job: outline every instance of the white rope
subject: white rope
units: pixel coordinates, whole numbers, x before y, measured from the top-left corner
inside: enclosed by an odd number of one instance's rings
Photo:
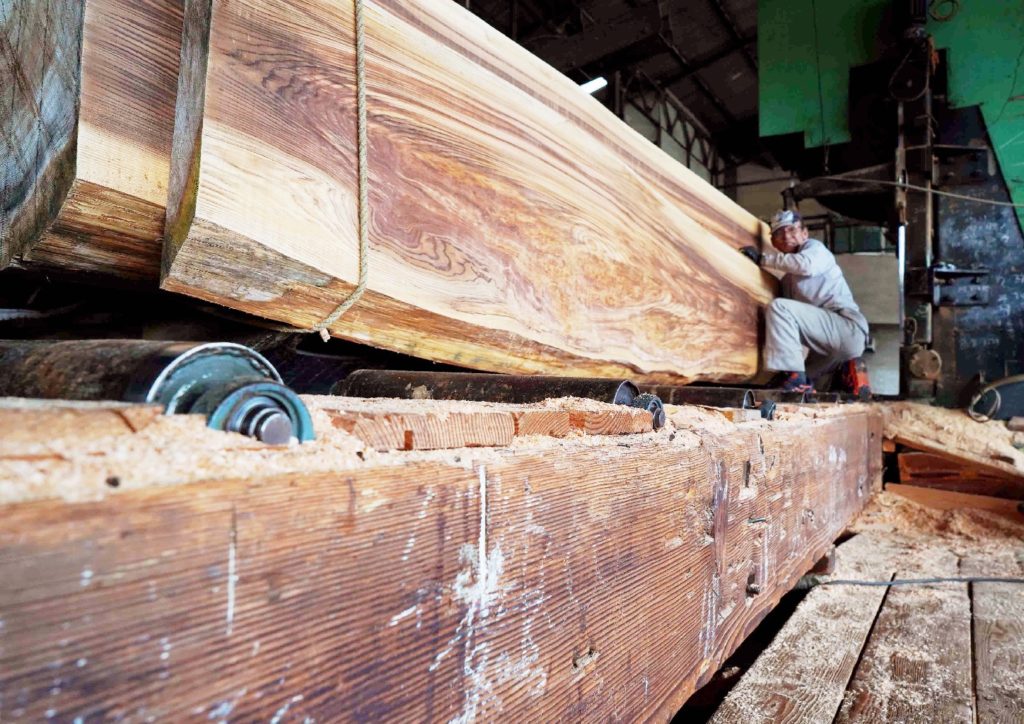
[[[360,299],[367,287],[368,267],[368,238],[369,210],[368,201],[367,136],[365,74],[363,6],[362,0],[354,0],[355,14],[355,42],[357,106],[358,191],[359,272],[357,285],[350,295],[337,306],[324,320],[312,327],[311,332],[318,332],[325,342],[331,338],[328,329],[333,324]]]

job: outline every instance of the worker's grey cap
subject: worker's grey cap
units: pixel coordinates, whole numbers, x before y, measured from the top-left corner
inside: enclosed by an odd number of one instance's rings
[[[801,222],[801,216],[797,211],[789,210],[784,210],[776,213],[771,217],[770,227],[773,234],[778,230],[787,226],[793,225]]]

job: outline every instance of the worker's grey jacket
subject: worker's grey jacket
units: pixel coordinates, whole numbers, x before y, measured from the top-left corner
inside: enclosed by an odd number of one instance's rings
[[[784,272],[782,280],[782,297],[807,303],[836,313],[852,322],[867,335],[868,324],[855,301],[841,270],[831,252],[817,239],[808,239],[797,253],[763,253],[760,265],[766,269]]]

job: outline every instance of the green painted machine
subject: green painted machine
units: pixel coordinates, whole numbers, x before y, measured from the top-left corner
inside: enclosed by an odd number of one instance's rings
[[[803,181],[788,191],[787,204],[809,197],[852,219],[885,226],[900,259],[903,308],[901,392],[905,397],[928,398],[949,406],[965,404],[985,383],[1024,373],[1024,32],[1024,3],[1019,0],[840,0],[759,0],[760,132],[764,145]]]

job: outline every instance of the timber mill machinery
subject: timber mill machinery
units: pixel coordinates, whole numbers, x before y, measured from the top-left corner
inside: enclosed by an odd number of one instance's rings
[[[975,412],[1004,419],[1022,410],[1017,376],[1024,372],[1024,242],[1021,231],[1024,195],[1024,145],[1017,143],[1024,132],[1024,92],[1019,71],[1020,36],[1012,19],[1022,11],[1016,3],[980,3],[862,0],[837,8],[819,2],[806,17],[783,11],[782,3],[760,2],[761,92],[761,132],[775,157],[802,179],[783,193],[787,206],[811,198],[843,216],[883,227],[898,256],[901,325],[900,396],[931,399],[944,406],[970,406]],[[820,38],[828,38],[828,69],[821,66]],[[780,34],[805,37],[803,45],[778,42]],[[866,47],[865,37],[883,37],[881,48]],[[793,119],[806,110],[803,122]]]

